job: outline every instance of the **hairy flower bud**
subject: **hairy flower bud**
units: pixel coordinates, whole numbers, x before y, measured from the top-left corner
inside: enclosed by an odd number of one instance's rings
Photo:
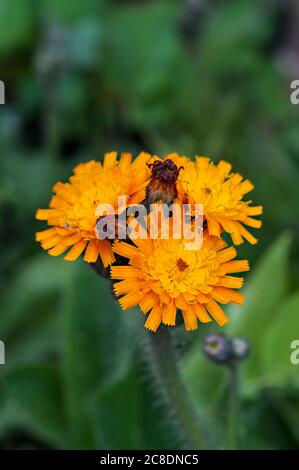
[[[230,339],[231,347],[234,358],[240,361],[245,359],[249,356],[250,352],[250,347],[248,343],[245,339],[238,337],[234,337]]]
[[[205,339],[204,346],[203,350],[206,356],[211,360],[219,364],[225,364],[230,360],[231,356],[231,347],[230,342],[226,336],[222,334],[209,334]]]
[[[236,362],[242,361],[247,358],[250,352],[250,347],[248,343],[245,339],[238,337],[229,337],[223,334],[209,334],[205,339],[203,350],[206,356],[211,360],[219,364],[230,365]]]

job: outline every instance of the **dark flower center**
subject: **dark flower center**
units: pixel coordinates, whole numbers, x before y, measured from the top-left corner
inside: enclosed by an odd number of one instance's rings
[[[179,175],[179,173],[182,167],[178,168],[176,164],[170,159],[167,159],[163,161],[156,161],[152,164],[148,164],[149,167],[152,167],[152,174],[151,178],[156,179],[166,184],[175,184]]]
[[[179,258],[176,263],[178,268],[181,272],[185,271],[189,266],[185,261],[180,258]]]

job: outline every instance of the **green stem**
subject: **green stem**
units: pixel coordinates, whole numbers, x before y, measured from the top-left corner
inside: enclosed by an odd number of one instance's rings
[[[238,401],[239,379],[239,375],[238,364],[234,361],[229,364],[228,368],[229,376],[229,395],[228,404],[227,427],[227,441],[228,449],[233,450],[237,450],[237,438],[236,427],[237,421]]]
[[[182,378],[178,363],[177,356],[168,327],[166,328],[160,327],[158,332],[154,333],[148,332],[150,350],[147,355],[157,387],[164,398],[165,404],[174,420],[173,423],[186,447],[192,449],[207,449],[209,446],[209,434],[206,425],[202,422],[194,405],[189,396],[188,390]]]

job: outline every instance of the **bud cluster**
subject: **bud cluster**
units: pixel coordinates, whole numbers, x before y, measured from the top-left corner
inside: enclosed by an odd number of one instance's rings
[[[234,362],[242,361],[248,357],[250,353],[250,347],[247,341],[240,337],[229,337],[220,333],[215,334],[210,334],[206,336],[204,343],[203,350],[208,359],[218,364],[229,365]]]

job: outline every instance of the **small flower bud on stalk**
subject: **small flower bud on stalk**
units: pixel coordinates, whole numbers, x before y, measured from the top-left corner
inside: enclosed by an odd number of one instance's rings
[[[224,334],[211,334],[206,337],[203,350],[206,356],[212,361],[218,364],[227,364],[231,357],[231,347],[229,342],[227,338]]]
[[[238,337],[232,337],[230,341],[231,344],[232,354],[235,360],[241,361],[245,359],[249,356],[250,352],[250,347],[248,343],[245,339]]]
[[[239,362],[247,358],[250,352],[250,348],[248,343],[245,339],[238,337],[234,337],[230,338],[223,334],[210,334],[205,339],[203,350],[208,359],[218,364],[224,365],[227,367],[228,375],[228,392],[227,415],[227,438],[228,448],[232,450],[237,447],[237,433],[236,426],[239,396]]]
[[[250,352],[250,347],[248,343],[245,339],[238,337],[234,337],[230,338],[223,334],[209,334],[205,339],[203,350],[208,359],[216,363],[225,365],[229,366],[234,363],[241,361],[245,359],[249,356]]]

